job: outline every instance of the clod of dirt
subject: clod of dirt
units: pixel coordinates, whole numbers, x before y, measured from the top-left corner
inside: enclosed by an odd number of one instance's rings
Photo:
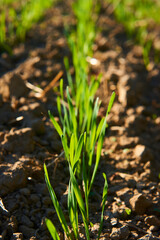
[[[1,78],[0,79],[0,94],[2,94],[2,96],[3,100],[7,100],[13,96],[17,98],[24,96],[26,96],[28,92],[28,89],[25,84],[23,80],[19,74],[15,74],[14,72],[11,72],[6,74]]]
[[[145,87],[145,83],[139,78],[135,75],[133,73],[133,77],[132,75],[125,74],[127,75],[122,76],[119,81],[117,85],[119,96],[119,102],[125,107],[130,107],[135,105],[138,101],[142,91],[143,91]]]
[[[7,169],[3,166],[0,167],[0,195],[3,195],[1,196],[8,194],[9,192],[13,192],[13,191],[22,187],[25,186],[27,179],[27,173],[24,167],[25,162],[18,161],[12,166]]]
[[[33,152],[34,148],[33,133],[31,128],[22,128],[24,129],[17,130],[11,129],[11,131],[5,135],[4,140],[2,143],[2,147],[6,150],[10,152],[30,153]]]
[[[129,226],[123,226],[120,228],[114,228],[113,227],[112,232],[110,236],[112,240],[119,240],[124,239],[122,240],[128,239],[129,233],[130,235],[130,231],[128,227]]]
[[[40,119],[35,119],[33,120],[32,120],[30,124],[32,129],[35,134],[39,136],[44,134],[45,132],[45,127],[43,121]]]
[[[144,221],[151,226],[151,225],[160,227],[160,221],[156,216],[152,215],[153,216],[146,217]]]
[[[153,155],[150,149],[143,145],[139,145],[141,144],[137,145],[134,152],[135,156],[140,158],[140,162],[145,163],[149,161],[152,161],[153,159]]]
[[[25,225],[20,225],[19,228],[20,231],[23,232],[23,233],[25,237],[25,238],[29,238],[35,235],[35,232],[36,230],[32,228],[28,227]]]
[[[46,111],[43,106],[43,105],[38,102],[33,102],[35,103],[31,103],[27,105],[23,105],[20,109],[19,107],[19,111],[31,113],[33,117],[37,116],[35,117],[42,117],[42,113],[43,114],[45,113],[46,115]]]
[[[135,195],[129,200],[132,210],[133,211],[134,211],[138,214],[144,214],[147,208],[151,206],[152,204],[152,202],[145,197],[145,196],[141,194],[137,194]]]

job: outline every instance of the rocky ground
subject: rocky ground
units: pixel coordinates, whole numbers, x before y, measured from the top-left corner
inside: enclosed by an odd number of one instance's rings
[[[43,165],[44,161],[49,166],[50,179],[63,209],[66,213],[66,197],[68,178],[68,171],[66,163],[62,157],[58,158],[62,150],[61,142],[49,119],[47,111],[50,110],[58,118],[56,107],[56,98],[58,82],[53,80],[57,74],[61,75],[61,70],[65,72],[63,63],[63,56],[71,57],[64,34],[64,23],[74,24],[73,17],[70,13],[70,5],[57,5],[48,11],[44,19],[29,32],[26,42],[18,45],[14,48],[12,57],[5,53],[0,55],[0,239],[9,240],[34,239],[47,240],[51,239],[45,225],[44,218],[49,217],[57,227],[61,231],[44,179]],[[98,94],[102,100],[100,116],[104,115],[111,91],[115,90],[117,96],[108,120],[109,126],[107,131],[102,154],[101,161],[90,201],[91,215],[91,220],[94,224],[91,230],[91,239],[96,239],[101,210],[101,195],[104,182],[102,172],[106,172],[109,186],[108,195],[104,216],[104,224],[101,239],[123,240],[128,239],[160,239],[160,137],[160,64],[150,63],[148,72],[144,66],[141,47],[135,45],[128,40],[123,27],[114,20],[111,7],[104,3],[101,8],[98,26],[101,31],[97,35],[94,47],[94,57],[98,60],[96,65],[91,65],[91,74],[103,74],[101,85]],[[46,88],[52,80],[54,91]],[[65,73],[62,78],[67,82]],[[81,235],[84,240],[83,229]],[[62,233],[60,239],[64,239]],[[37,90],[36,86],[41,87]]]

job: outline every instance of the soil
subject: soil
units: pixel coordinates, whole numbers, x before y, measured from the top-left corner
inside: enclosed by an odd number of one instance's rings
[[[64,33],[64,24],[74,24],[74,19],[69,2],[62,4],[58,4],[48,11],[44,19],[29,32],[25,43],[21,43],[13,48],[13,55],[9,56],[6,52],[0,55],[0,239],[9,240],[34,239],[46,240],[52,239],[45,225],[45,217],[51,218],[60,233],[61,239],[65,239],[49,195],[44,178],[43,163],[47,163],[51,182],[66,216],[67,216],[66,205],[67,187],[69,176],[66,162],[61,155],[62,147],[59,137],[49,119],[47,111],[51,111],[58,121],[58,115],[56,107],[56,101],[58,81],[54,84],[54,89],[46,92],[46,87],[63,69],[64,73],[63,78],[67,82],[63,61],[64,56],[72,57]],[[100,164],[90,200],[90,219],[94,224],[91,230],[91,239],[97,239],[98,230],[101,212],[101,199],[104,181],[102,173],[106,173],[109,187],[107,200],[104,215],[104,222],[101,239],[112,239],[116,240],[133,239],[160,239],[160,184],[159,179],[160,167],[160,64],[151,61],[147,71],[144,65],[141,47],[134,44],[128,39],[123,27],[114,18],[111,6],[103,2],[97,25],[100,30],[96,37],[95,43],[93,47],[94,56],[97,60],[97,65],[90,65],[90,73],[97,75],[102,72],[102,82],[97,94],[103,102],[100,111],[100,117],[105,114],[110,95],[113,89],[116,93],[116,99],[108,120],[109,128],[107,129]],[[80,225],[81,239],[85,239],[83,232],[83,225]],[[37,94],[35,86],[45,90]]]

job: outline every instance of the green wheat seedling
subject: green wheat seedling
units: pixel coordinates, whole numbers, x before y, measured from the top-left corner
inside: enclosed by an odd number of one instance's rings
[[[62,227],[68,239],[79,239],[79,226],[78,217],[80,212],[82,217],[86,235],[86,240],[90,239],[89,229],[92,224],[89,220],[89,197],[98,168],[107,124],[107,117],[111,109],[115,97],[115,93],[112,94],[105,117],[102,118],[98,125],[98,114],[101,103],[98,98],[95,100],[95,94],[99,86],[100,80],[99,76],[97,80],[93,77],[88,78],[88,69],[87,56],[92,56],[92,47],[96,32],[95,31],[95,19],[91,17],[95,6],[93,0],[77,0],[73,6],[74,11],[77,21],[76,30],[69,35],[68,40],[72,52],[73,60],[73,64],[75,71],[75,82],[69,71],[69,64],[67,58],[64,59],[67,72],[69,87],[67,87],[65,97],[63,90],[63,80],[60,81],[60,95],[57,99],[57,107],[62,126],[62,128],[56,121],[53,115],[49,111],[49,115],[52,122],[61,139],[66,159],[68,163],[70,177],[68,189],[68,210],[70,221],[70,226],[66,221],[57,199],[54,191],[50,184],[46,166],[44,166],[45,172],[45,177],[52,200]],[[101,233],[103,221],[103,215],[107,194],[108,185],[107,184],[106,175],[103,174],[105,180],[102,199],[102,209],[98,239],[99,239]],[[47,218],[46,223],[48,228],[53,238],[59,239],[58,234],[53,224]]]
[[[88,198],[87,194],[85,194],[85,203],[82,196],[81,190],[78,185],[78,181],[76,179],[74,172],[76,171],[77,157],[77,153],[81,155],[81,144],[79,144],[75,150],[75,154],[73,155],[72,155],[74,163],[74,167],[69,164],[70,179],[69,183],[68,196],[68,209],[70,221],[73,233],[74,233],[74,237],[73,238],[70,229],[58,202],[54,191],[50,183],[47,170],[46,165],[44,165],[45,175],[46,182],[51,196],[52,201],[56,210],[57,214],[63,229],[67,237],[67,239],[79,239],[78,224],[78,208],[80,210],[85,228],[86,238],[88,240],[90,239],[89,232],[89,225],[90,227],[89,217],[87,216],[88,200],[86,197]],[[98,240],[99,239],[102,228],[103,220],[103,214],[107,195],[107,191],[108,187],[106,177],[105,173],[104,175],[103,173],[105,181],[103,192],[102,205],[102,209],[100,225],[98,236]],[[53,239],[60,239],[57,232],[55,227],[52,222],[48,219],[46,219],[46,224],[50,232]],[[84,166],[83,168],[84,180],[84,186],[86,187],[87,183],[86,170]],[[84,144],[85,140],[85,134],[81,136],[79,142]],[[70,147],[71,155],[73,152],[74,146],[72,141]],[[83,162],[84,160],[84,154],[83,156]]]
[[[2,0],[0,7],[0,47],[1,47],[10,52],[11,52],[11,47],[15,42],[17,40],[24,41],[26,36],[27,31],[44,15],[45,10],[52,6],[55,1],[56,0],[49,0],[45,1],[41,0],[19,1],[15,0]]]
[[[93,44],[96,34],[96,27],[95,23],[97,19],[97,10],[98,2],[91,0],[76,0],[73,5],[73,10],[75,17],[77,21],[76,28],[69,33],[67,35],[68,42],[72,53],[73,63],[74,68],[75,72],[75,81],[73,81],[71,76],[69,72],[69,66],[67,58],[64,59],[65,64],[67,72],[68,81],[72,96],[74,100],[76,105],[79,109],[80,117],[82,110],[84,113],[84,109],[86,105],[86,99],[88,99],[89,94],[91,86],[92,85],[96,86],[96,91],[99,85],[99,79],[96,81],[92,78],[89,85],[88,82],[88,70],[89,70],[87,61],[87,57],[92,55],[92,48]]]
[[[122,0],[124,1],[118,0],[120,1],[114,0],[108,0],[108,2],[113,4],[114,12],[116,17],[118,21],[122,22],[127,32],[130,37],[134,38],[135,42],[141,45],[143,49],[143,54],[144,62],[146,66],[147,67],[150,61],[149,58],[150,51],[153,46],[153,41],[155,37],[154,31],[152,31],[152,26],[153,26],[160,23],[159,13],[160,11],[160,2],[158,1],[147,0],[141,1],[137,0],[131,1],[133,0]]]
[[[106,124],[107,117],[110,111],[115,97],[115,93],[112,94],[105,117],[102,118],[100,122],[97,127],[97,118],[98,112],[100,105],[97,98],[93,106],[91,104],[91,110],[88,114],[89,117],[85,125],[86,125],[85,132],[80,132],[80,129],[78,129],[78,124],[75,113],[76,112],[71,101],[69,93],[67,88],[67,97],[69,108],[64,111],[67,116],[62,117],[64,122],[67,118],[67,123],[70,129],[67,131],[65,123],[64,124],[63,130],[60,126],[56,121],[51,113],[49,113],[52,122],[59,135],[60,135],[65,155],[69,165],[70,179],[69,183],[68,200],[68,208],[70,219],[71,224],[76,240],[79,237],[78,232],[78,215],[77,204],[81,213],[85,229],[86,234],[86,238],[89,239],[89,228],[90,224],[89,217],[89,197],[93,183],[95,178],[99,163],[105,134]],[[56,198],[55,194],[53,190],[50,185],[47,173],[46,172],[46,166],[45,168],[45,177],[56,211],[61,211],[57,213],[57,215],[62,223],[62,219],[58,215],[62,215],[62,212],[56,204],[58,204]],[[107,194],[107,183],[105,174],[103,174],[105,179],[105,183],[103,192],[102,205],[102,213],[100,225],[99,237],[102,229],[103,217],[104,208]],[[65,227],[67,223],[65,221],[62,226],[65,233],[69,234]],[[97,146],[96,153],[96,158],[94,162],[93,160],[96,146]],[[72,239],[71,236],[67,235],[68,239]],[[86,196],[84,202],[82,195]],[[67,136],[68,131],[71,135]],[[50,231],[50,223],[48,229]],[[94,167],[92,172],[92,166]],[[55,233],[55,228],[53,230]]]

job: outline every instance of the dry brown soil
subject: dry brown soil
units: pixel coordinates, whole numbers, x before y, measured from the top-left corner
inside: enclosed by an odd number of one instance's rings
[[[53,206],[44,180],[43,163],[50,165],[49,172],[51,181],[66,216],[67,216],[66,206],[67,186],[69,177],[67,165],[62,157],[57,158],[62,150],[61,142],[49,119],[47,111],[49,110],[58,118],[58,114],[56,108],[57,82],[53,89],[39,98],[31,87],[37,86],[43,89],[48,85],[61,70],[65,71],[63,63],[63,56],[71,57],[64,32],[64,24],[74,24],[74,19],[71,13],[71,7],[64,2],[63,6],[59,4],[48,11],[44,19],[29,32],[25,43],[18,44],[13,50],[12,57],[5,53],[0,55],[0,239],[8,240],[35,239],[46,240],[51,238],[46,228],[44,220],[46,216],[51,219],[61,233],[62,231]],[[96,239],[100,220],[101,206],[101,198],[104,181],[102,175],[104,171],[107,175],[109,190],[104,215],[104,224],[101,239],[113,239],[117,240],[132,239],[160,239],[160,185],[159,181],[160,165],[160,65],[151,61],[148,72],[143,63],[142,51],[141,47],[134,45],[127,37],[123,27],[114,20],[111,7],[104,3],[101,9],[97,25],[99,30],[93,49],[95,58],[100,62],[95,66],[91,66],[91,74],[97,75],[102,72],[102,80],[98,95],[102,101],[102,106],[100,110],[100,118],[104,114],[112,91],[116,90],[116,99],[108,120],[109,127],[107,130],[100,165],[90,200],[90,217],[95,226],[91,228],[91,239]],[[85,239],[83,232],[83,226],[80,226],[81,238]],[[67,82],[65,72],[63,78]],[[60,239],[64,239],[62,232]]]

